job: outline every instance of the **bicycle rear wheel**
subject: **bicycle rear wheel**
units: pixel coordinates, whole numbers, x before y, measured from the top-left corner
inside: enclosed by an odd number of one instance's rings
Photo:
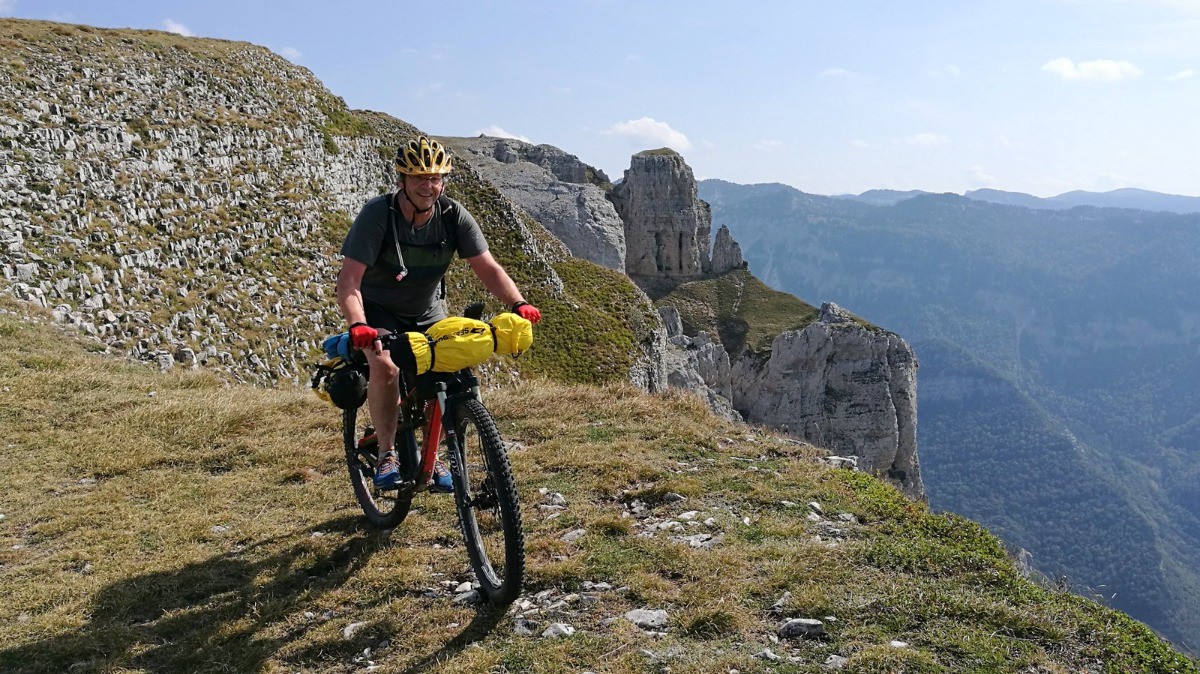
[[[413,494],[411,490],[380,490],[375,487],[373,481],[378,446],[373,438],[360,443],[366,428],[365,424],[359,425],[357,418],[357,408],[343,411],[343,438],[349,477],[357,500],[370,524],[376,527],[388,529],[398,526],[406,517],[410,509]],[[403,444],[411,432],[401,428],[397,434],[397,444]]]
[[[501,605],[511,603],[521,592],[525,570],[525,553],[518,496],[512,471],[501,437],[490,414],[478,399],[469,399],[454,406],[454,425],[457,442],[450,443],[450,455],[454,481],[454,494],[470,562],[482,593],[491,604]]]

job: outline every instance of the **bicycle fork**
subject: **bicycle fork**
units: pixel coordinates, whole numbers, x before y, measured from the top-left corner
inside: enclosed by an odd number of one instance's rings
[[[427,423],[425,437],[425,445],[422,449],[421,462],[421,471],[417,478],[418,490],[425,490],[432,483],[437,457],[437,451],[441,438],[445,435],[450,452],[450,459],[457,471],[457,452],[453,451],[453,444],[456,440],[453,424],[444,424],[444,416],[447,409],[448,397],[444,383],[438,382],[437,387],[436,399],[428,401],[426,407]]]

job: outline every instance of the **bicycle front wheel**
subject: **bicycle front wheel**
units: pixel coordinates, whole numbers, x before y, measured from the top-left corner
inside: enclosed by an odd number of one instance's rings
[[[364,438],[366,426],[358,422],[356,408],[343,411],[343,439],[348,471],[355,496],[369,523],[378,528],[391,529],[403,522],[411,508],[412,490],[382,490],[375,487],[373,481],[378,445],[371,437]],[[406,437],[403,432],[397,432],[397,444],[401,443]]]
[[[454,406],[454,426],[457,442],[449,443],[456,504],[471,566],[482,593],[491,604],[501,605],[511,603],[520,594],[525,574],[525,554],[519,501],[511,466],[498,430],[490,414],[479,400],[470,399]]]

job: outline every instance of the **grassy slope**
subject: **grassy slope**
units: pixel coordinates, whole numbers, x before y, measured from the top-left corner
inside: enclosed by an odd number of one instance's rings
[[[738,354],[743,345],[756,352],[769,349],[773,339],[783,331],[801,329],[815,320],[819,313],[817,309],[792,295],[771,289],[747,270],[734,270],[713,278],[684,283],[663,294],[654,293],[656,304],[673,305],[679,309],[686,333],[708,332],[718,334],[729,353]]]
[[[446,672],[660,671],[665,662],[673,672],[755,671],[816,672],[830,654],[848,655],[850,672],[1195,672],[1199,669],[1125,616],[1068,594],[1044,590],[1016,576],[998,541],[972,522],[935,515],[873,479],[816,465],[812,449],[714,419],[690,396],[647,396],[623,385],[593,387],[540,383],[488,394],[506,437],[524,444],[513,456],[524,503],[531,576],[527,594],[579,592],[584,581],[605,581],[622,590],[594,592],[594,603],[569,603],[571,614],[549,612],[531,616],[542,628],[561,619],[580,630],[566,639],[515,636],[514,620],[453,603],[450,591],[426,592],[468,578],[450,499],[423,495],[410,519],[389,535],[366,530],[357,514],[339,456],[335,411],[303,391],[228,386],[209,375],[156,372],[97,356],[50,329],[8,313],[0,316],[0,437],[0,671],[14,672],[111,671],[197,671],[338,672],[363,669],[355,659],[367,648],[383,673],[431,668]],[[657,522],[693,509],[714,523],[684,528],[725,535],[712,550],[694,549],[626,514],[634,499],[644,501]],[[828,638],[775,645],[768,642],[783,617],[827,617]],[[648,637],[623,620],[603,622],[639,607],[668,610],[667,636]],[[538,507],[541,488],[563,493],[569,505],[558,517]],[[825,523],[806,520],[810,500],[824,505]],[[786,660],[772,664],[753,656],[768,647]],[[588,534],[571,544],[561,536],[580,527]],[[342,630],[358,621],[365,625],[348,640]],[[769,609],[787,591],[781,616]],[[680,503],[662,498],[671,491],[688,497]]]

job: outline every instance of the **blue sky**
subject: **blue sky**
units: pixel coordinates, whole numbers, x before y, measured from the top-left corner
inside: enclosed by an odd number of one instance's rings
[[[260,43],[310,70],[352,107],[383,111],[437,135],[505,135],[558,146],[618,179],[635,151],[669,145],[681,152],[699,178],[720,178],[740,183],[779,182],[816,194],[855,193],[875,188],[960,192],[985,187],[1049,196],[1074,189],[1102,191],[1126,186],[1200,196],[1200,0],[1051,0],[772,2],[565,0],[511,3],[444,0],[424,3],[353,0],[334,2],[131,0],[0,0],[0,15],[107,26],[147,28]]]

